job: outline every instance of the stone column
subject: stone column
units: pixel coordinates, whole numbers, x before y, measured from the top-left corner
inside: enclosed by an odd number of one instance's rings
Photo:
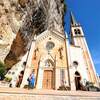
[[[76,90],[75,81],[75,74],[74,76],[75,69],[74,68],[70,68],[69,70],[70,72],[70,78],[71,90],[75,91]]]
[[[21,85],[21,89],[22,88],[26,85],[28,84],[27,80],[32,70],[33,69],[31,65],[33,53],[35,46],[35,41],[32,41],[32,42],[29,53],[26,59],[27,59],[26,63],[26,67],[24,73],[23,80]]]
[[[38,89],[42,89],[43,76],[43,71],[44,73],[43,67],[42,69],[39,65],[40,68],[39,69],[37,82],[36,88]]]

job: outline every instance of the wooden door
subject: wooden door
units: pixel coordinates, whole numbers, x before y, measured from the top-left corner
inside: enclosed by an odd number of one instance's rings
[[[76,90],[81,90],[80,77],[81,76],[76,76],[75,79]]]
[[[76,71],[75,74],[75,80],[76,90],[81,90],[81,86],[80,82],[81,78],[80,73]]]
[[[53,71],[51,70],[46,70],[44,71],[43,80],[43,89],[53,89]]]

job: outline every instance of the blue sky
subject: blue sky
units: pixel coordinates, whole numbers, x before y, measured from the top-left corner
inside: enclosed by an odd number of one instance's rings
[[[83,29],[87,42],[92,58],[94,62],[97,73],[100,75],[100,10],[99,12],[100,8],[100,0],[65,0],[65,1],[67,4],[67,14],[65,16],[65,29],[67,32],[68,34],[69,32],[69,27],[70,23],[69,25],[70,20],[68,19],[70,19],[69,16],[69,12],[72,11],[77,21],[78,22],[80,23]]]

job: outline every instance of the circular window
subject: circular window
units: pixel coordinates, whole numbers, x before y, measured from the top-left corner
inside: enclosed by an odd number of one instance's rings
[[[50,42],[47,42],[46,46],[47,50],[50,50],[54,48],[55,44],[53,42],[49,41]]]

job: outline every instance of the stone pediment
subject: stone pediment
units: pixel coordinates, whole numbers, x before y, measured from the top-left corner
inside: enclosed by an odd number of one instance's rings
[[[39,35],[37,36],[36,41],[37,42],[38,42],[42,41],[50,36],[54,38],[59,41],[64,41],[65,37],[65,35],[60,33],[60,32],[53,30],[54,31],[48,30],[45,31]]]

